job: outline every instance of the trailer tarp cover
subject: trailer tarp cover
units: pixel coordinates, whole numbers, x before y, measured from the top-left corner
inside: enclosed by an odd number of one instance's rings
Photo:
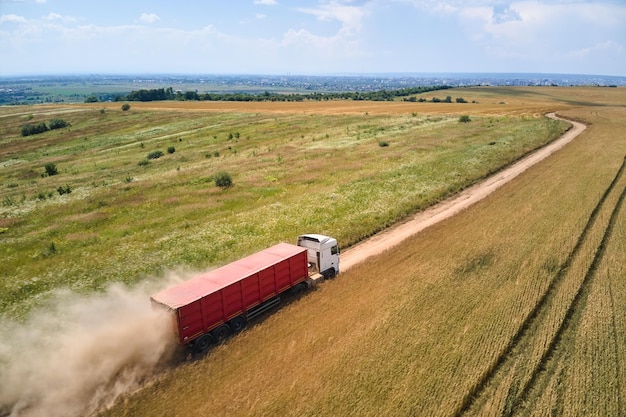
[[[211,271],[203,273],[189,280],[155,294],[151,297],[153,300],[170,308],[175,309],[189,304],[254,274],[307,250],[306,248],[286,243],[281,243]]]

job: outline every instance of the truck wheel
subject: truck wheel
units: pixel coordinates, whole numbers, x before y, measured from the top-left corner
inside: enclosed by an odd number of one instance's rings
[[[243,330],[246,324],[246,319],[242,316],[238,316],[229,321],[229,326],[233,333],[237,333]]]
[[[194,345],[194,349],[196,353],[201,353],[207,350],[213,343],[213,338],[210,334],[206,334],[197,339]]]
[[[330,268],[323,273],[324,278],[327,279],[331,279],[335,277],[336,276],[336,272],[334,268]]]
[[[230,333],[230,329],[228,325],[224,324],[212,331],[212,332],[214,338],[217,343],[221,343]]]

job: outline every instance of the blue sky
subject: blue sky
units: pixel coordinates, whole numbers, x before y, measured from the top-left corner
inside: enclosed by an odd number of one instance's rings
[[[120,0],[95,1],[85,0],[0,0],[0,75],[90,73],[97,74],[162,73],[202,74],[317,74],[413,72],[528,72],[615,75],[626,76],[626,0],[310,0],[180,0],[176,1]]]

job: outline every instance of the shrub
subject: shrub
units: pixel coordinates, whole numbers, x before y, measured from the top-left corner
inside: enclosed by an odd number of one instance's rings
[[[175,147],[171,146],[167,148],[167,152],[170,154],[171,154],[175,153]]]
[[[464,98],[460,97],[459,97],[457,98],[456,99],[456,103],[467,103],[467,102]]]
[[[159,150],[151,152],[150,152],[147,157],[147,159],[158,159],[163,156],[163,152]]]
[[[215,185],[221,188],[228,188],[232,186],[233,184],[231,175],[226,172],[219,172],[215,177]]]
[[[150,161],[148,159],[144,159],[138,162],[139,167],[140,166],[145,166],[149,165]]]
[[[55,164],[53,163],[47,163],[44,168],[45,168],[45,172],[44,176],[53,176],[58,174],[58,170]]]
[[[15,201],[13,197],[9,196],[5,196],[3,202],[3,206],[8,207],[15,205]]]
[[[59,195],[70,194],[72,191],[71,186],[68,184],[64,185],[66,186],[59,186],[57,189],[57,193],[58,191]]]
[[[463,115],[459,117],[459,122],[463,123],[467,123],[471,121],[471,120],[470,116],[466,115]]]
[[[378,144],[380,147],[388,147],[389,145],[390,144],[386,141],[379,141]]]
[[[69,126],[69,123],[62,119],[55,118],[50,120],[49,125],[50,130],[58,129],[63,128]]]
[[[47,126],[44,122],[38,122],[40,123],[32,124],[27,124],[23,126],[21,132],[22,136],[28,136],[45,132],[49,130]]]
[[[54,255],[57,253],[57,249],[54,243],[55,242],[51,242],[47,249],[41,252],[44,257],[49,257]]]
[[[130,110],[131,106],[129,105],[131,104],[125,103],[121,106],[122,111],[126,112],[126,111]]]

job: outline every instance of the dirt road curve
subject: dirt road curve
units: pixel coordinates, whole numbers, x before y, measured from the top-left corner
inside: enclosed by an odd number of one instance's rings
[[[399,244],[404,240],[430,226],[435,224],[456,214],[489,195],[502,185],[510,181],[530,167],[546,158],[572,140],[586,129],[585,125],[576,121],[566,120],[574,126],[557,140],[531,154],[507,168],[465,190],[457,195],[417,214],[407,221],[392,227],[385,231],[381,232],[343,252],[341,256],[341,270],[344,271],[372,256],[377,255]],[[546,116],[556,119],[560,119],[552,112]]]

